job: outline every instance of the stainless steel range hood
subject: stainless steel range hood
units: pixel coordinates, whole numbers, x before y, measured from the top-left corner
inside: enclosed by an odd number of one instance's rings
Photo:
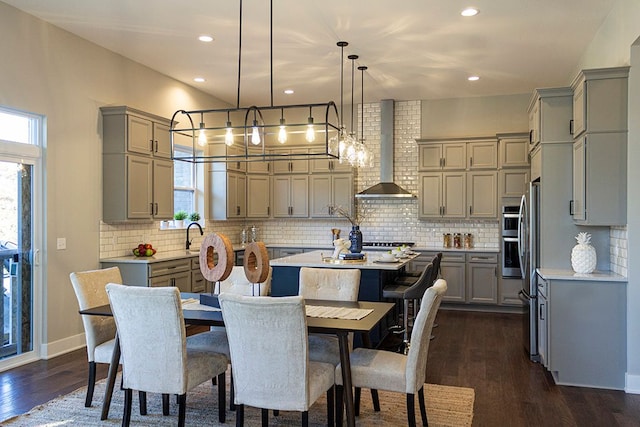
[[[394,100],[388,99],[380,101],[380,109],[381,113],[380,122],[380,129],[381,133],[380,140],[380,183],[366,189],[355,195],[356,198],[413,198],[417,197],[393,182],[393,172],[394,152],[393,148],[394,128]]]

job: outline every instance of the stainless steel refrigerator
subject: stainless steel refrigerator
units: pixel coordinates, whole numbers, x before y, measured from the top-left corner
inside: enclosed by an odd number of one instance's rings
[[[537,314],[538,304],[536,267],[539,267],[539,247],[540,235],[539,231],[540,221],[540,181],[530,182],[528,194],[523,195],[519,209],[518,238],[518,250],[523,286],[519,293],[521,299],[525,302],[523,318],[523,337],[525,350],[532,361],[539,361],[538,347]]]

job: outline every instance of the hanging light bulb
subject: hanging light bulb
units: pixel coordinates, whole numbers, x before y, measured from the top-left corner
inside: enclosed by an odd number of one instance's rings
[[[258,121],[254,119],[253,122],[251,141],[252,145],[259,145],[261,142],[260,134],[258,126]]]
[[[278,136],[278,141],[282,144],[284,144],[287,140],[287,134],[284,116],[283,115],[283,108],[281,111],[281,116],[279,129]]]
[[[201,121],[199,126],[198,145],[203,147],[207,145],[207,137],[205,131],[205,124],[203,118],[203,113],[201,113]]]
[[[306,141],[311,143],[315,141],[315,137],[314,122],[312,115],[311,107],[309,107],[309,114],[307,127],[305,136],[306,140]]]
[[[230,120],[230,116],[228,111],[227,114],[226,130],[225,135],[225,144],[228,146],[232,146],[234,143],[234,137],[233,133],[232,124]]]

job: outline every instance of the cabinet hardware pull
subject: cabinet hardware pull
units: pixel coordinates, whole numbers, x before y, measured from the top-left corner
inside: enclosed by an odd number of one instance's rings
[[[158,150],[158,142],[156,139],[155,144],[155,151],[157,154]]]
[[[158,203],[155,203],[155,215],[158,215]]]
[[[529,132],[529,142],[530,144],[533,143],[533,130],[532,128]]]
[[[153,203],[150,203],[150,215],[153,215]]]
[[[470,166],[473,167],[473,157],[470,157]]]
[[[473,213],[473,211],[472,206],[469,206],[469,214],[472,215]]]
[[[569,203],[569,214],[573,216],[574,214],[574,200],[570,200]]]
[[[267,206],[267,216],[270,216],[270,206]]]
[[[574,133],[574,121],[575,120],[571,119],[569,121],[569,131],[570,135],[573,135]]]
[[[154,150],[154,142],[152,138],[150,141],[150,152],[153,152]]]
[[[543,311],[544,309],[544,304],[540,304],[539,312],[539,316],[540,320],[545,320],[544,317]]]

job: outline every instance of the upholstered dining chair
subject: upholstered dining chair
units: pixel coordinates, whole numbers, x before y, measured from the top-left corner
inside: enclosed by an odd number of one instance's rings
[[[249,296],[265,296],[270,295],[272,275],[272,267],[269,267],[269,272],[267,278],[264,282],[256,284],[250,282],[247,278],[243,266],[234,266],[229,276],[223,281],[215,283],[214,293],[219,294],[225,292]]]
[[[89,367],[87,393],[86,392],[85,406],[90,408],[94,391],[96,375],[96,363],[110,364],[115,341],[116,327],[114,319],[110,317],[106,317],[83,315],[82,320],[84,328]],[[110,304],[105,287],[108,283],[123,284],[119,267],[112,267],[104,269],[70,273],[70,279],[77,298],[80,310]]]
[[[431,331],[436,314],[443,296],[447,288],[446,280],[438,279],[434,285],[428,288],[422,298],[420,310],[414,322],[414,326],[411,334],[411,345],[406,355],[394,352],[362,348],[355,349],[350,356],[352,380],[353,385],[356,389],[365,388],[384,390],[406,394],[408,425],[412,427],[416,426],[415,411],[415,396],[417,392],[423,425],[428,425],[424,396],[424,385],[426,376],[427,358]],[[337,412],[339,413],[342,406],[342,378],[340,374],[341,367],[336,367],[337,400]],[[356,408],[360,407],[356,401]]]
[[[306,299],[312,299],[354,302],[358,300],[361,273],[360,269],[341,269],[321,268],[301,267],[299,274],[299,295]],[[311,333],[309,337],[309,360],[330,363],[336,366],[340,361],[339,345],[337,337],[333,335]],[[352,347],[353,334],[349,333],[350,351]]]
[[[178,397],[178,426],[185,426],[186,402],[186,393],[200,384],[217,376],[219,422],[225,423],[225,373],[229,359],[223,354],[188,347],[180,294],[176,287],[160,287],[154,288],[108,284],[106,288],[114,316],[122,354],[123,370],[122,384],[125,391],[125,402],[122,425],[127,427],[130,423],[133,390],[160,393],[166,396],[175,393]]]
[[[304,300],[299,296],[274,298],[270,297],[252,297],[223,293],[219,299],[230,345],[233,380],[235,384],[233,399],[236,405],[236,426],[243,426],[245,405],[262,409],[262,426],[268,425],[268,410],[302,412],[302,426],[308,426],[308,409],[323,393],[327,392],[327,416],[329,426],[334,424],[334,365],[326,363],[310,361],[308,353],[308,336]]]

